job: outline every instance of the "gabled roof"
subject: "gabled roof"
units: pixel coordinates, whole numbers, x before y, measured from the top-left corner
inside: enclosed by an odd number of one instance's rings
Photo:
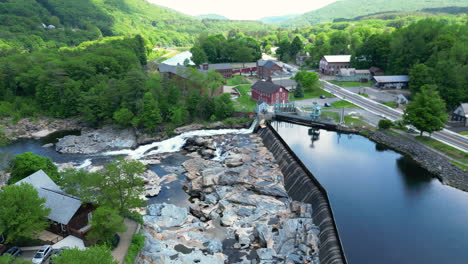
[[[45,207],[52,209],[48,217],[49,219],[54,221],[65,225],[68,224],[71,219],[79,209],[81,206],[81,200],[78,198],[67,194],[62,191],[59,186],[54,183],[46,173],[41,170],[36,172],[14,184],[19,185],[23,183],[31,184],[38,192],[39,196],[46,199]]]
[[[221,70],[232,69],[232,65],[228,63],[219,63],[217,64],[208,64],[208,69]],[[199,66],[202,67],[203,67],[203,65]]]
[[[27,183],[31,184],[31,185],[37,189],[37,188],[41,188],[43,187],[48,189],[62,192],[61,191],[60,187],[54,183],[50,177],[42,170],[40,170],[23,179],[17,182],[16,184]]]
[[[351,60],[351,55],[325,55],[324,57],[327,62],[332,63],[349,63]]]
[[[280,88],[284,88],[286,90],[284,87],[273,83],[269,81],[265,81],[259,80],[252,86],[252,90],[256,90],[256,91],[268,94],[272,94],[279,90]]]
[[[461,106],[466,116],[467,114],[468,116],[468,103],[462,103]]]
[[[409,82],[409,76],[407,75],[395,75],[393,76],[374,76],[375,81],[379,83],[390,83],[405,82]]]
[[[174,66],[172,65],[160,64],[158,68],[159,72],[164,73],[172,73],[176,75],[178,75],[187,79],[188,79],[189,76],[188,71],[187,71],[185,66]]]
[[[40,197],[46,198],[45,206],[51,209],[50,213],[48,216],[49,219],[62,224],[67,225],[78,210],[81,206],[81,200],[78,198],[64,193],[60,191],[55,191],[50,189],[44,188],[37,189]]]
[[[278,61],[272,60],[259,60],[258,62],[258,66],[264,67],[268,69],[272,68],[275,65],[277,65],[282,68],[284,65],[283,63]]]

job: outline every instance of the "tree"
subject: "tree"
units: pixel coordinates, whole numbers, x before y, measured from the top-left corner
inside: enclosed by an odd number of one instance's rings
[[[119,213],[123,213],[130,209],[141,207],[144,201],[139,197],[144,191],[144,184],[141,177],[145,170],[145,166],[137,160],[130,160],[118,159],[117,161],[106,165],[106,167],[99,173],[102,178],[102,182],[96,187],[99,191],[97,202],[102,205],[117,209]]]
[[[391,120],[384,119],[380,119],[382,120],[379,120],[378,125],[379,129],[387,129],[391,128],[393,124]]]
[[[230,97],[230,94],[226,93],[224,93],[220,96],[214,99],[215,109],[215,113],[214,113],[217,118],[221,120],[231,116],[234,111],[234,108],[233,103]]]
[[[103,206],[96,209],[93,213],[93,217],[90,223],[91,227],[91,231],[88,233],[87,238],[93,241],[105,244],[110,245],[114,236],[114,234],[122,232],[126,230],[124,219],[120,216],[116,210]]]
[[[94,246],[84,250],[80,250],[76,248],[63,250],[61,254],[53,256],[53,262],[57,264],[79,264],[88,263],[111,264],[119,264],[113,258],[111,252],[109,248],[105,246]]]
[[[198,46],[195,46],[191,48],[192,58],[191,58],[193,62],[197,65],[200,65],[208,62],[208,58],[205,52],[202,48]]]
[[[421,87],[425,85],[435,84],[434,83],[433,76],[431,73],[432,69],[424,64],[417,64],[412,67],[410,74],[409,88],[413,94],[415,94],[419,92]]]
[[[106,165],[104,169],[94,173],[92,173],[82,170],[65,170],[63,174],[60,186],[68,193],[78,196],[84,200],[92,202],[101,206],[105,206],[116,210],[120,213],[124,213],[131,209],[141,207],[144,202],[140,197],[144,192],[144,184],[141,177],[145,170],[145,166],[137,160],[125,160],[120,158],[114,162]]]
[[[319,87],[319,78],[318,74],[314,72],[301,71],[296,74],[297,75],[293,78],[296,82],[301,83],[301,84],[304,90],[310,92]]]
[[[158,104],[153,95],[150,91],[144,94],[143,100],[144,108],[142,113],[139,116],[139,120],[142,125],[147,129],[149,130],[153,130],[156,128],[157,124],[161,123],[162,120]]]
[[[132,120],[134,117],[133,113],[127,108],[126,109],[125,107],[120,109],[113,114],[113,119],[119,124],[123,126],[128,126],[131,124]]]
[[[445,109],[445,103],[440,97],[435,85],[426,85],[421,88],[421,92],[416,94],[412,102],[407,107],[403,116],[404,121],[415,126],[420,132],[421,137],[424,131],[430,133],[441,130],[444,126],[448,118]]]
[[[9,254],[5,254],[5,255],[0,256],[0,264],[29,264],[32,262],[25,260],[24,260],[20,258],[15,257]]]
[[[219,73],[214,70],[209,70],[204,77],[204,84],[208,89],[210,96],[214,96],[219,90],[222,87],[224,80],[223,76]]]
[[[254,57],[255,50],[251,48],[244,46],[239,48],[234,52],[233,60],[237,62],[242,62],[243,64],[243,68],[245,68],[245,62],[250,62],[254,60],[255,56]]]
[[[303,50],[304,46],[303,42],[301,40],[297,35],[293,40],[290,46],[290,56],[293,58],[299,53]]]
[[[300,82],[297,82],[296,89],[295,87],[294,93],[294,97],[296,98],[300,98],[304,97],[304,92],[302,86]]]
[[[34,173],[39,170],[43,170],[53,181],[58,181],[60,177],[58,171],[57,167],[55,166],[50,158],[42,157],[35,154],[31,152],[26,152],[16,156],[12,162],[11,174],[11,178],[9,179],[8,184],[13,184]]]
[[[15,243],[23,240],[32,238],[47,227],[48,223],[46,217],[50,213],[50,209],[45,207],[46,198],[40,198],[37,192],[31,184],[22,184],[20,185],[15,185],[5,186],[0,192],[0,221],[0,234],[4,234],[7,243]]]

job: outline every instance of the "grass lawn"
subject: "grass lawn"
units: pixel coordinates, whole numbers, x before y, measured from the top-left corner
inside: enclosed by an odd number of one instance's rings
[[[362,117],[345,116],[344,120],[346,125],[348,126],[355,127],[359,127],[368,126],[368,123],[363,120]]]
[[[463,169],[464,170],[468,171],[468,166],[465,165],[454,161],[450,161],[451,163]]]
[[[226,85],[229,86],[234,86],[244,84],[249,84],[249,82],[242,76],[237,75],[227,80]]]
[[[366,83],[356,82],[351,82],[343,81],[345,82],[335,81],[329,81],[329,82],[342,87],[370,87],[371,85],[371,83],[370,82]]]
[[[358,106],[354,104],[344,100],[342,100],[332,103],[332,107],[330,107],[328,108],[334,109],[351,108],[359,108]]]
[[[369,97],[369,95],[364,93],[360,93],[359,95],[367,98]]]
[[[235,111],[246,112],[253,112],[256,106],[256,101],[252,99],[250,95],[247,93],[251,90],[251,85],[240,85],[235,88],[239,91],[240,95],[238,99],[237,100],[238,104],[235,104]]]
[[[464,163],[468,163],[468,153],[466,153],[450,146],[431,138],[426,136],[417,136],[416,139],[421,142],[422,142],[427,145],[428,145],[437,150]]]
[[[295,98],[293,94],[292,93],[290,101],[295,101],[307,99],[316,98],[321,97],[319,96],[323,95],[327,97],[333,97],[335,96],[321,89],[315,89],[314,91],[308,92],[304,92],[304,97],[299,98]]]
[[[464,132],[460,132],[459,134],[464,135],[468,135],[468,131],[462,131]]]
[[[335,112],[327,111],[322,111],[321,119],[324,120],[328,120],[330,119],[336,122],[339,122],[339,113]]]
[[[392,108],[397,108],[398,106],[399,105],[395,102],[391,101],[387,102],[385,102],[381,103]]]

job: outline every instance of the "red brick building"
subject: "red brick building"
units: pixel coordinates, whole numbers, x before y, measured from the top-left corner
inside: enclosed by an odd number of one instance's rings
[[[339,73],[341,69],[346,68],[344,69],[351,68],[351,55],[326,55],[320,60],[319,67],[320,73],[328,75],[335,75]]]
[[[207,72],[208,70],[212,70],[212,69],[219,73],[226,79],[232,78],[233,74],[233,69],[231,64],[226,63],[214,64],[210,64],[206,63],[201,65],[200,66],[200,71],[203,72]]]
[[[252,87],[252,98],[256,100],[258,103],[262,102],[266,102],[267,104],[284,103],[289,103],[289,91],[284,87],[280,85],[275,84],[271,81],[267,81],[259,80]]]
[[[261,60],[257,62],[257,74],[258,78],[267,80],[267,79],[271,78],[274,73],[279,73],[284,71],[284,68],[282,63],[277,61],[269,60]]]

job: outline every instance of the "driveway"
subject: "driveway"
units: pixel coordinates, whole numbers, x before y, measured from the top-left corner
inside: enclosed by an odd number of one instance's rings
[[[127,230],[123,233],[119,233],[120,237],[120,241],[117,247],[112,251],[112,255],[117,262],[121,263],[125,263],[125,258],[127,254],[129,246],[130,246],[132,237],[136,232],[137,231],[138,223],[132,220],[125,218],[125,223],[127,227]]]
[[[375,101],[380,102],[388,102],[392,101],[395,102],[397,98],[397,94],[389,93],[385,91],[377,89],[370,87],[343,87],[343,89],[345,89],[349,91],[357,94],[361,92],[362,93],[367,94],[370,96],[368,98]]]

